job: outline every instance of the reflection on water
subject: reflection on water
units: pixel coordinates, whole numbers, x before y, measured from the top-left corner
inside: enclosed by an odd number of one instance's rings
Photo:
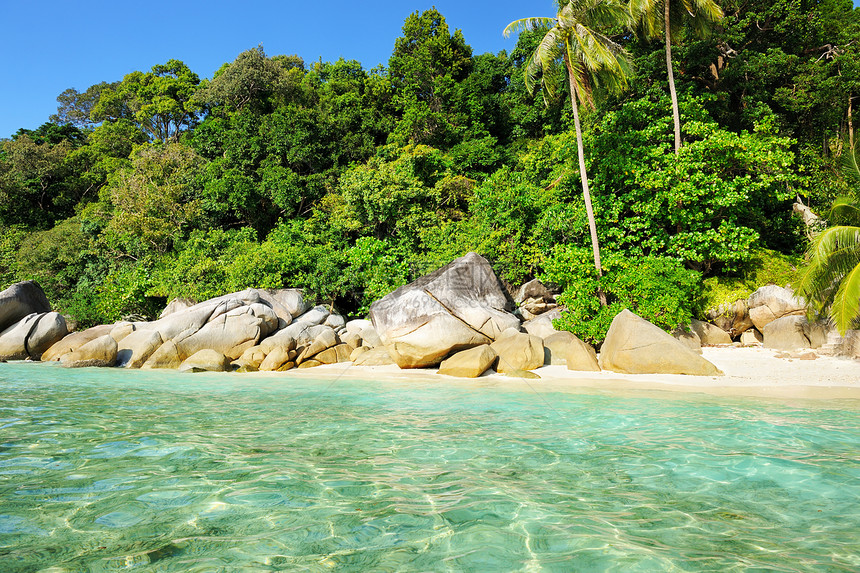
[[[810,408],[758,401],[652,395],[570,394],[459,388],[455,382],[390,383],[87,369],[70,371],[47,365],[1,364],[0,377],[0,571],[276,571],[280,570],[413,571],[691,571],[708,570],[851,571],[860,569],[860,419],[856,405],[826,402]]]

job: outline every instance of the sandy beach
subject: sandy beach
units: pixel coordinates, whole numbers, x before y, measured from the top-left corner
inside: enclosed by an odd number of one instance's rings
[[[812,350],[790,354],[760,347],[703,347],[703,356],[723,371],[725,376],[715,377],[655,374],[630,375],[607,371],[597,372],[571,372],[564,366],[545,366],[534,371],[541,379],[526,380],[498,374],[492,371],[476,379],[463,379],[438,375],[434,369],[403,370],[395,366],[358,367],[343,363],[289,371],[289,376],[414,381],[457,381],[478,387],[519,388],[549,391],[562,391],[586,388],[612,390],[653,390],[704,393],[722,396],[821,399],[860,399],[860,361],[844,358],[816,355]],[[803,355],[817,357],[813,359],[800,359]]]

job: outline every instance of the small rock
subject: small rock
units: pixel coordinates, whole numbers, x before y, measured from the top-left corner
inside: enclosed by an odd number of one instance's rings
[[[600,371],[596,353],[593,347],[587,344],[571,333],[566,331],[559,331],[543,340],[544,347],[549,355],[548,364],[561,364],[566,365],[568,370],[575,371]]]
[[[456,353],[442,362],[437,373],[445,375],[468,378],[474,378],[479,376],[489,369],[497,357],[496,353],[490,346],[485,344],[465,350]]]
[[[218,372],[223,372],[229,370],[229,359],[223,353],[210,349],[204,349],[195,353],[182,362],[178,368],[179,372],[199,372],[203,371]]]
[[[490,346],[498,356],[496,371],[502,373],[517,370],[531,370],[541,367],[544,363],[545,359],[544,346],[541,338],[528,334],[518,334],[493,342]]]

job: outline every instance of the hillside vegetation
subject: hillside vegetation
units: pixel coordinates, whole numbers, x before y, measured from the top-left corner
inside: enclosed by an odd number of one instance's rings
[[[524,29],[512,53],[475,54],[460,31],[452,31],[436,9],[408,16],[386,67],[367,70],[354,60],[307,63],[298,55],[267,55],[262,46],[247,50],[204,80],[177,59],[89,87],[60,93],[57,114],[36,130],[23,129],[3,140],[0,155],[0,289],[18,280],[37,279],[55,306],[84,325],[110,322],[131,314],[151,317],[173,297],[205,298],[248,287],[297,287],[353,316],[363,315],[374,299],[470,250],[487,256],[502,279],[515,286],[535,276],[559,287],[570,310],[564,325],[591,341],[601,339],[611,315],[626,306],[669,329],[761,279],[790,281],[808,243],[807,230],[791,208],[797,200],[824,217],[833,200],[849,191],[840,171],[841,158],[853,138],[853,111],[860,93],[860,14],[848,0],[733,0],[721,6],[724,16],[699,35],[696,19],[680,21],[671,39],[682,142],[677,154],[663,40],[617,26],[603,32],[629,54],[623,90],[614,90],[597,75],[585,76],[588,104],[579,109],[589,188],[602,258],[602,277],[595,270],[577,154],[577,141],[565,66],[545,67],[528,83],[525,72],[547,29]]]

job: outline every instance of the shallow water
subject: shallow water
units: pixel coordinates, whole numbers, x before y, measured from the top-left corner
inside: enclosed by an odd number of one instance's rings
[[[455,382],[380,382],[94,369],[68,370],[41,364],[0,364],[0,571],[428,571],[855,571],[860,569],[860,411],[856,402],[783,403],[670,394],[554,393],[522,391],[464,388]]]

